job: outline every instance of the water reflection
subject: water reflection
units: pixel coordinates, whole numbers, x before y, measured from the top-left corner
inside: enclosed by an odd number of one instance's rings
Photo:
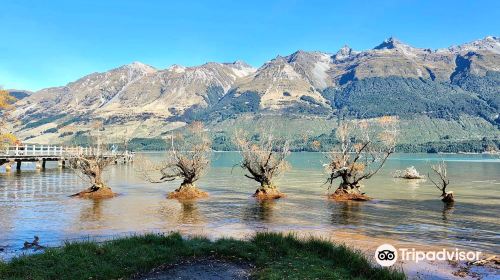
[[[190,201],[180,201],[179,203],[181,204],[181,208],[178,214],[178,222],[182,224],[197,224],[203,222],[203,217],[201,213],[197,202],[192,200],[188,200]]]
[[[0,200],[25,200],[45,198],[51,197],[56,194],[63,194],[67,192],[68,195],[72,193],[71,190],[77,189],[82,183],[74,174],[68,171],[62,172],[56,169],[42,172],[28,171],[21,171],[21,173],[0,174],[0,184],[5,186],[0,191]],[[2,181],[6,181],[5,185]]]
[[[84,223],[89,222],[98,222],[103,220],[103,205],[104,201],[99,199],[95,199],[93,200],[88,200],[89,202],[88,204],[83,207],[82,207],[80,215],[80,222]]]
[[[420,187],[426,186],[427,179],[409,179],[397,178],[393,178],[393,182],[394,184],[402,187],[406,187],[408,193],[411,198],[416,198],[418,195],[418,190],[419,192]]]
[[[363,202],[351,201],[339,202],[331,201],[328,203],[331,214],[331,218],[330,220],[333,225],[358,225],[362,222],[361,210]]]
[[[276,205],[277,201],[273,200],[251,200],[243,213],[243,220],[250,222],[264,222],[268,223],[273,221],[273,212]]]
[[[205,222],[205,217],[201,210],[199,205],[199,201],[191,200],[180,201],[163,198],[157,211],[160,219],[166,222],[170,225],[197,224]]]
[[[411,180],[405,180],[406,185],[410,186],[411,188],[415,189],[424,184],[428,180],[424,179],[413,179]]]
[[[449,218],[451,218],[454,211],[454,202],[449,202],[451,203],[443,203],[442,218],[445,223],[447,223]]]

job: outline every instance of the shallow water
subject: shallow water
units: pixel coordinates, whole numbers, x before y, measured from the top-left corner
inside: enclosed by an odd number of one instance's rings
[[[350,230],[364,235],[423,244],[457,247],[500,253],[500,159],[485,155],[453,155],[395,154],[381,172],[365,183],[364,191],[375,199],[369,202],[342,203],[329,201],[325,198],[326,188],[322,164],[327,161],[325,155],[320,153],[293,153],[290,158],[292,169],[277,181],[287,198],[272,202],[260,203],[251,198],[257,184],[243,177],[240,169],[232,167],[240,160],[238,153],[214,153],[212,165],[207,175],[197,184],[211,195],[208,199],[185,203],[166,199],[166,193],[176,188],[180,182],[160,184],[147,183],[138,178],[132,165],[120,165],[111,167],[107,173],[109,185],[121,195],[112,199],[97,201],[72,198],[67,196],[87,187],[71,170],[50,166],[46,171],[34,171],[30,163],[22,168],[29,169],[18,173],[5,174],[2,170],[0,177],[0,245],[6,248],[3,254],[19,249],[25,241],[37,234],[45,245],[57,245],[63,241],[89,237],[98,239],[136,232],[165,232],[177,230],[187,233],[204,234],[211,236],[243,236],[259,230],[284,230],[318,232],[328,235],[338,231]],[[449,189],[454,191],[457,201],[452,207],[445,207],[439,198],[440,192],[429,182],[408,181],[391,178],[393,171],[414,165],[421,173],[427,173],[429,162],[436,161],[441,157],[447,161],[451,183]],[[148,157],[160,159],[162,154],[147,154]]]

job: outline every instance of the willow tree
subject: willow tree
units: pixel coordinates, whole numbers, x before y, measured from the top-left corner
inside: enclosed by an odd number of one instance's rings
[[[241,131],[235,132],[235,142],[240,152],[242,159],[240,166],[247,172],[244,176],[250,179],[257,181],[260,185],[253,196],[260,199],[276,199],[284,196],[275,184],[274,179],[288,169],[289,165],[285,158],[290,154],[288,141],[278,140],[270,134],[264,135],[257,141],[252,141]]]
[[[16,141],[16,137],[11,133],[7,132],[7,120],[9,112],[12,108],[12,103],[16,100],[8,91],[0,89],[0,151],[2,151],[6,146],[14,144]]]
[[[123,155],[117,152],[113,147],[115,145],[106,144],[101,136],[92,136],[94,135],[88,137],[89,141],[88,147],[82,148],[78,148],[72,152],[68,161],[69,165],[79,176],[83,180],[89,183],[90,186],[86,189],[73,195],[73,197],[90,198],[110,198],[116,195],[106,183],[103,176],[106,169],[120,159]]]
[[[386,162],[390,155],[394,153],[398,131],[397,129],[398,119],[394,117],[385,116],[377,119],[367,120],[354,120],[348,121],[344,120],[339,123],[336,134],[339,144],[335,146],[329,154],[329,163],[325,165],[329,176],[327,180],[330,189],[336,179],[340,180],[338,188],[329,197],[336,200],[367,200],[371,199],[360,190],[362,181],[369,179],[379,172]]]
[[[172,192],[168,193],[168,198],[185,199],[190,199],[201,198],[209,195],[205,192],[200,190],[195,183],[207,170],[210,164],[211,148],[211,142],[208,134],[204,128],[202,122],[194,122],[188,126],[186,132],[183,134],[172,135],[170,139],[171,147],[164,160],[160,162],[153,162],[143,157],[137,159],[136,171],[145,180],[152,183],[160,183],[182,179],[180,186]]]

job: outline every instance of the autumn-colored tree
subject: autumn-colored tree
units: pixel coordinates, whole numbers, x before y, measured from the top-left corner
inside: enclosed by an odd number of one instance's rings
[[[390,155],[394,153],[398,131],[397,130],[398,118],[386,116],[375,120],[354,120],[348,121],[344,120],[340,122],[336,132],[339,143],[330,153],[329,162],[326,166],[326,169],[329,174],[327,181],[331,187],[335,179],[340,178],[340,183],[336,191],[329,197],[338,200],[367,200],[370,198],[360,191],[361,181],[369,179],[377,173],[383,166]]]
[[[10,145],[15,143],[16,138],[13,134],[8,132],[6,128],[7,124],[7,120],[9,112],[12,108],[12,103],[16,100],[8,91],[0,89],[0,151],[2,151],[5,146]]]

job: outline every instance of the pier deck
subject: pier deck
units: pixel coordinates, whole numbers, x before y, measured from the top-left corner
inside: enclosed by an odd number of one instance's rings
[[[0,166],[5,164],[7,170],[10,170],[12,164],[16,163],[16,169],[21,170],[22,162],[37,162],[37,168],[45,168],[45,163],[48,161],[58,161],[60,166],[64,166],[66,161],[72,158],[83,156],[93,156],[96,152],[102,156],[107,157],[117,157],[117,162],[128,162],[133,160],[134,153],[127,151],[123,152],[123,153],[115,151],[107,151],[103,153],[92,147],[68,146],[44,145],[25,145],[19,146],[10,146],[4,149],[0,150]]]

